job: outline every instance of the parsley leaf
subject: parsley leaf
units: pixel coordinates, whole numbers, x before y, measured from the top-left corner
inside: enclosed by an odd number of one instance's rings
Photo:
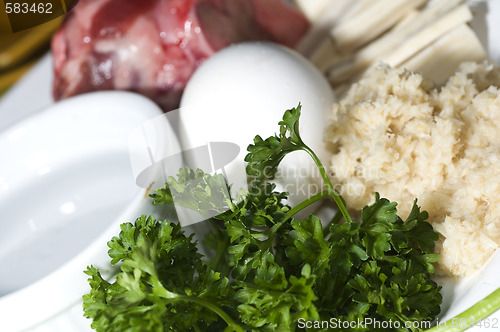
[[[233,207],[230,189],[223,175],[219,174],[212,175],[206,174],[201,170],[194,171],[186,167],[180,169],[176,179],[173,177],[169,177],[164,188],[156,190],[151,196],[153,199],[153,204],[168,204],[181,206],[192,210],[204,215],[209,215],[221,213]]]
[[[248,163],[246,168],[247,174],[254,177],[254,181],[258,184],[266,180],[272,180],[277,172],[279,164],[286,155],[294,151],[302,150],[305,146],[300,136],[299,132],[300,104],[298,107],[284,112],[283,120],[279,122],[280,127],[279,131],[279,135],[272,136],[264,140],[257,135],[254,140],[254,144],[248,147],[248,153],[244,160]]]

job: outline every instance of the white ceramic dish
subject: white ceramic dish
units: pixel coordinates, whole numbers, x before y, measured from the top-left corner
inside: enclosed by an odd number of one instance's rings
[[[17,123],[0,133],[0,154],[2,158],[0,165],[0,228],[0,310],[1,314],[0,331],[19,331],[37,326],[42,327],[40,323],[62,312],[70,312],[73,305],[78,304],[81,316],[81,296],[88,291],[89,287],[83,272],[90,263],[105,271],[111,271],[106,244],[111,237],[119,233],[119,224],[126,221],[132,221],[143,213],[164,216],[161,211],[153,208],[146,191],[136,186],[129,155],[129,136],[132,131],[148,120],[162,114],[161,110],[146,98],[128,92],[99,92],[80,96],[60,102]],[[44,327],[51,331],[77,331],[71,326],[53,329],[48,322]],[[164,139],[172,144],[179,144],[175,141]]]
[[[44,59],[0,100],[0,129],[14,122],[19,118],[35,111],[52,103],[50,83],[52,79],[51,58],[48,54]],[[443,312],[440,317],[440,321],[450,318],[473,305],[500,286],[500,253],[497,253],[485,268],[476,275],[458,281],[448,280],[442,280],[444,287],[443,291],[444,299],[442,308]],[[491,58],[496,62],[500,62],[500,24],[500,1],[494,0],[480,1],[468,1],[477,4],[474,8],[476,16],[471,26],[477,31],[488,50]],[[34,332],[86,332],[91,331],[89,322],[82,317],[81,301],[76,301],[73,306],[57,315],[48,316],[46,321],[28,330]],[[500,324],[500,311],[496,313],[488,318],[490,323],[497,322],[497,328],[474,327],[468,331],[498,331]],[[100,239],[103,244],[118,232],[111,232],[103,235]],[[39,307],[40,313],[32,312],[35,316],[42,317],[44,313],[44,308]],[[54,301],[50,300],[43,305],[47,307],[54,305]],[[0,330],[5,331],[10,331],[1,323]]]

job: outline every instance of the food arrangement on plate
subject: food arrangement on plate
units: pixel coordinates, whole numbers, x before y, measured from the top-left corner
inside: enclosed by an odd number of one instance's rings
[[[165,113],[142,127],[147,141],[157,144],[155,152],[146,142],[148,161],[161,161],[139,195],[150,215],[125,216],[130,219],[114,221],[97,241],[108,246],[108,256],[84,256],[89,289],[72,309],[97,331],[271,331],[280,330],[432,331],[498,330],[500,303],[499,273],[500,214],[500,147],[497,143],[500,124],[500,68],[488,57],[483,38],[470,25],[491,2],[466,2],[458,0],[298,0],[289,3],[280,0],[106,1],[80,0],[52,40],[55,100],[90,96],[103,90],[128,90],[153,100]],[[6,311],[8,302],[20,289],[0,299]],[[43,325],[24,327],[43,331]],[[181,151],[181,160],[170,157]]]

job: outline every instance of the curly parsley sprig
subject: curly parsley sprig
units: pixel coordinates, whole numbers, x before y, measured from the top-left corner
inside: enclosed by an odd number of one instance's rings
[[[206,174],[199,170],[181,169],[177,178],[170,177],[164,187],[152,195],[154,204],[179,204],[206,216],[213,230],[203,241],[215,251],[211,259],[202,259],[192,235],[186,236],[178,222],[158,221],[144,216],[131,223],[123,224],[119,237],[113,238],[108,244],[112,264],[121,263],[120,270],[113,283],[104,280],[96,268],[90,266],[87,271],[92,290],[84,298],[85,315],[93,320],[92,327],[100,331],[290,331],[297,330],[299,321],[327,321],[333,318],[345,321],[363,320],[368,317],[383,321],[410,321],[433,320],[439,312],[441,300],[440,287],[431,280],[437,255],[430,253],[438,236],[427,222],[427,213],[420,210],[415,201],[411,213],[405,221],[397,215],[396,203],[375,195],[375,203],[362,209],[360,222],[351,220],[341,196],[336,192],[316,154],[303,142],[299,134],[300,107],[286,111],[281,122],[279,134],[263,140],[259,135],[248,148],[247,173],[253,178],[247,196],[235,201],[223,176]],[[327,189],[293,207],[286,205],[287,193],[275,192],[276,186],[272,183],[280,163],[290,152],[305,150],[318,166]],[[294,218],[298,212],[314,202],[328,197],[333,199],[341,213],[326,224],[313,214],[302,221]],[[361,328],[356,331],[372,331],[371,327]]]
[[[320,160],[314,151],[304,143],[300,135],[299,126],[299,122],[301,111],[301,106],[300,104],[295,108],[288,110],[284,113],[283,119],[279,123],[280,128],[279,135],[275,135],[263,140],[258,134],[254,140],[254,144],[248,146],[248,153],[245,158],[247,174],[254,177],[253,182],[253,187],[259,187],[261,182],[273,180],[278,170],[279,164],[288,153],[303,150],[311,157],[318,168],[325,185],[327,189],[305,201],[302,205],[309,205],[327,196],[331,196],[336,203],[339,210],[346,221],[351,222],[351,218],[340,195],[334,187],[329,178],[325,169]],[[296,210],[301,210],[304,206],[298,206]]]
[[[90,293],[83,296],[85,316],[93,319],[92,327],[98,331],[125,331],[204,330],[221,319],[227,324],[227,331],[243,331],[239,324],[235,323],[228,313],[234,293],[227,278],[208,268],[202,261],[192,237],[185,236],[179,223],[158,222],[152,217],[140,216],[134,224],[128,223],[122,224],[120,235],[108,242],[110,258],[113,265],[121,261],[121,271],[116,277],[116,281],[112,284],[103,279],[97,269],[91,266],[84,272],[90,276],[89,282],[92,288]],[[192,310],[193,304],[197,305],[197,311]]]

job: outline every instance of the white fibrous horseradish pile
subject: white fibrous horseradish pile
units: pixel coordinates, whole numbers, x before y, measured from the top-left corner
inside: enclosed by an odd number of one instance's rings
[[[500,100],[498,90],[500,83],[500,68],[486,60],[487,54],[475,33],[468,24],[473,16],[470,7],[462,1],[318,1],[297,1],[309,18],[317,23],[301,44],[317,67],[322,70],[338,93],[339,101],[333,108],[326,136],[331,148],[330,170],[341,194],[353,210],[359,210],[371,201],[375,192],[400,203],[398,209],[404,216],[410,212],[410,203],[416,196],[423,209],[429,211],[430,221],[441,236],[435,250],[441,255],[438,264],[440,273],[459,276],[470,275],[481,268],[500,245],[500,164]]]
[[[341,192],[349,207],[360,208],[373,199],[373,192],[378,192],[383,196],[400,203],[398,209],[403,216],[409,213],[411,206],[405,203],[416,197],[423,208],[429,212],[429,220],[441,235],[436,250],[440,255],[439,265],[442,271],[456,275],[468,275],[479,269],[500,245],[500,234],[500,69],[494,64],[480,63],[463,63],[456,72],[440,90],[432,88],[432,84],[421,76],[402,69],[395,69],[381,65],[370,70],[365,77],[351,87],[347,94],[333,110],[331,123],[328,133],[328,140],[334,144],[331,168],[337,182],[342,184]]]

